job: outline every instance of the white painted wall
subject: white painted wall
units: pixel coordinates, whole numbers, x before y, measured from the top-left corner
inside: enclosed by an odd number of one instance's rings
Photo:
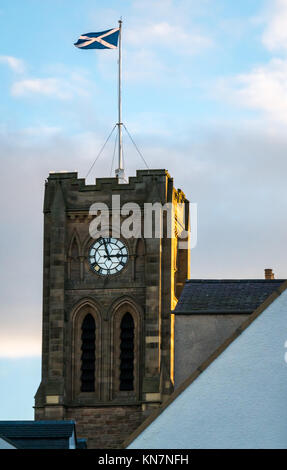
[[[69,439],[69,449],[76,449],[76,444],[75,433],[74,430],[70,438]]]
[[[180,449],[197,448],[287,448],[287,366],[285,354],[287,350],[287,299],[287,289],[192,383],[133,443],[128,448],[153,448],[157,449],[170,448]]]
[[[16,447],[11,444],[4,439],[0,438],[0,447],[1,451],[3,449],[16,449]]]

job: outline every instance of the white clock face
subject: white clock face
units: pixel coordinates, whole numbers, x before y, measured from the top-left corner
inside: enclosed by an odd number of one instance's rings
[[[119,272],[123,269],[126,264],[128,260],[128,251],[126,246],[121,240],[114,238],[100,238],[94,243],[90,249],[89,256],[89,260],[92,270],[98,274],[105,276],[115,274]]]

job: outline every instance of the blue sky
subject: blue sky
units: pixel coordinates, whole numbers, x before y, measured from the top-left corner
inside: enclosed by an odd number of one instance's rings
[[[193,278],[262,278],[265,267],[273,267],[277,277],[287,278],[286,224],[287,74],[287,0],[156,0],[97,1],[51,0],[42,3],[37,0],[1,1],[0,11],[1,31],[0,69],[1,99],[0,136],[1,174],[1,243],[0,372],[4,409],[0,411],[0,419],[32,418],[33,392],[40,378],[42,259],[42,207],[44,182],[51,170],[76,170],[84,177],[117,119],[117,51],[81,51],[72,46],[81,34],[115,27],[121,15],[123,19],[123,119],[150,167],[168,169],[174,178],[175,185],[183,189],[189,199],[198,204],[198,243],[191,256],[191,274]],[[110,176],[113,146],[111,141],[89,177],[89,183],[97,176]],[[132,175],[144,165],[125,135],[124,152],[127,174]],[[20,416],[14,405],[17,397],[9,392],[18,380],[19,395],[30,397],[29,411]]]

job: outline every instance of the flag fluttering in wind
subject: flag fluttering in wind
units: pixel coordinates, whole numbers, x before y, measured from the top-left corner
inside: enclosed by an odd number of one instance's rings
[[[118,48],[119,55],[118,60],[118,123],[116,124],[118,127],[118,167],[115,171],[119,183],[126,183],[123,164],[122,141],[122,125],[123,127],[121,108],[121,77],[122,63],[121,42],[122,21],[120,18],[119,23],[119,27],[99,32],[93,32],[81,35],[78,40],[74,45],[80,49],[114,49]]]
[[[114,28],[116,29],[105,30],[107,31],[89,33],[81,35],[76,43],[73,44],[80,49],[113,49],[117,48],[119,34],[120,28]]]

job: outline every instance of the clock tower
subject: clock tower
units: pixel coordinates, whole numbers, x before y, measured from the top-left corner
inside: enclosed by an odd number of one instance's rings
[[[138,170],[136,177],[130,177],[128,184],[119,184],[118,178],[99,178],[94,185],[89,185],[75,173],[50,173],[45,187],[44,216],[42,377],[35,399],[35,420],[75,419],[78,437],[88,438],[88,448],[120,448],[123,442],[155,408],[159,406],[173,391],[173,318],[172,313],[185,281],[189,276],[189,248],[180,249],[182,233],[188,241],[189,218],[188,203],[182,191],[175,189],[172,179],[166,170]],[[103,219],[99,225],[101,233],[94,234],[100,212]],[[161,219],[156,224],[156,211]],[[165,208],[169,205],[173,208],[169,213]]]

